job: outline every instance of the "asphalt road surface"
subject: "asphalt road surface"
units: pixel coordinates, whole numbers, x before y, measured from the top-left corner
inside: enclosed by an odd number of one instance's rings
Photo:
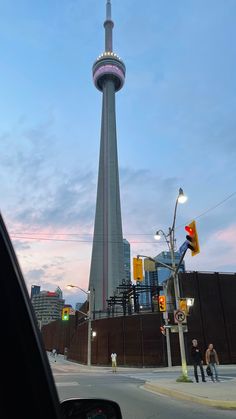
[[[91,397],[96,397],[114,400],[119,403],[122,413],[124,419],[189,419],[197,419],[201,417],[205,419],[222,419],[235,418],[235,411],[221,410],[185,401],[174,400],[167,396],[160,395],[146,391],[142,387],[146,379],[150,379],[151,372],[147,371],[118,372],[115,374],[108,370],[97,372],[90,371],[78,372],[78,366],[73,371],[73,364],[68,367],[65,365],[61,365],[57,362],[52,365],[53,373],[60,400],[72,397],[84,398]]]

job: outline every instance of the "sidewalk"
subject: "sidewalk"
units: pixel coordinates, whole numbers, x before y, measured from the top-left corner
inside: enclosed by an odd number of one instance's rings
[[[231,380],[213,383],[208,378],[206,383],[198,382],[200,383],[180,383],[173,379],[162,378],[158,381],[158,376],[155,380],[147,381],[143,386],[144,389],[157,393],[167,395],[176,399],[189,401],[223,409],[236,409],[236,379],[231,379]]]

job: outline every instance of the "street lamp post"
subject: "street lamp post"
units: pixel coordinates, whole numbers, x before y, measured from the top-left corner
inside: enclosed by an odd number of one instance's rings
[[[171,367],[172,365],[171,349],[170,340],[170,331],[168,327],[165,328],[166,335],[167,355],[168,367]],[[172,270],[174,269],[174,258],[172,258],[172,255],[170,243],[167,236],[164,232],[163,230],[158,230],[158,231],[155,236],[155,239],[158,240],[161,238],[160,232],[162,234],[166,241],[168,245],[169,249],[171,253],[171,258],[172,264],[171,262]],[[168,326],[168,303],[167,305],[167,309],[165,313],[163,313],[163,317],[165,322],[165,326]],[[167,288],[165,285],[163,288],[165,296],[167,297]]]
[[[155,236],[156,240],[161,238],[160,232],[163,235],[167,243],[171,256],[171,261],[173,281],[174,285],[175,301],[176,310],[180,308],[180,294],[178,273],[176,268],[175,261],[175,254],[174,256],[175,248],[175,226],[177,209],[178,203],[182,203],[186,202],[187,198],[184,194],[182,188],[180,188],[178,196],[176,200],[173,220],[172,227],[169,228],[168,234],[164,234],[163,230],[158,230]],[[188,376],[186,357],[185,350],[183,328],[182,323],[178,321],[178,329],[180,349],[182,369],[182,377],[178,380],[189,381]]]
[[[83,311],[77,310],[88,317],[88,329],[87,348],[87,365],[90,366],[91,366],[91,335],[92,331],[91,324],[91,315],[92,309],[91,311],[92,303],[91,290],[86,291],[82,288],[78,286],[69,284],[71,285],[68,285],[68,288],[77,288],[79,289],[87,295],[88,299],[88,306],[89,306],[88,310],[88,314],[81,312]]]

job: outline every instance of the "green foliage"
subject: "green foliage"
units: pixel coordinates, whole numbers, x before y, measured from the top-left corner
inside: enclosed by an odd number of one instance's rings
[[[176,382],[191,383],[193,382],[189,377],[182,375],[176,379]]]

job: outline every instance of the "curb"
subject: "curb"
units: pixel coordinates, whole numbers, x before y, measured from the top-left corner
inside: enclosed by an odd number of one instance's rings
[[[217,400],[200,397],[183,392],[182,392],[164,387],[163,386],[147,382],[141,387],[143,388],[150,391],[166,395],[171,396],[174,398],[181,400],[186,400],[205,405],[224,409],[236,409],[236,401]]]

